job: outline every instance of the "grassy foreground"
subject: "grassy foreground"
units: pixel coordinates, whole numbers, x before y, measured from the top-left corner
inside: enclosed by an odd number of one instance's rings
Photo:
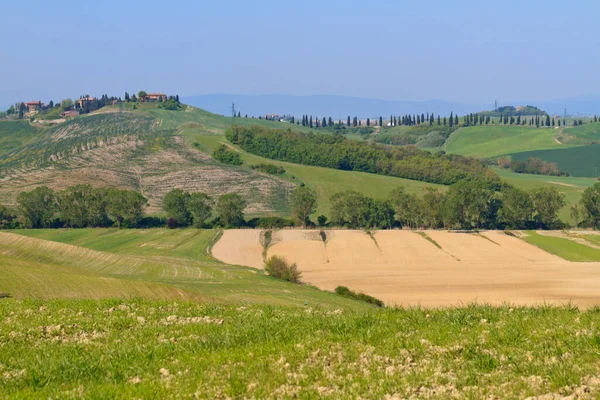
[[[470,307],[442,311],[410,310],[374,310],[361,312],[262,306],[226,306],[180,302],[55,300],[44,301],[0,299],[0,392],[4,398],[295,398],[358,398],[522,398],[550,393],[587,395],[591,398],[599,394],[598,365],[600,310],[582,312],[569,308],[513,308]]]

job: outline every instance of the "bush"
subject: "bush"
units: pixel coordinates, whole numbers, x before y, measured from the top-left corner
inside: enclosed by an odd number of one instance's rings
[[[263,229],[272,228],[278,228],[293,227],[294,223],[292,220],[279,217],[264,217],[262,218],[254,218],[248,221],[246,226],[253,228],[259,228]]]
[[[175,219],[171,217],[167,219],[166,224],[169,229],[173,229],[177,227],[178,225]]]
[[[265,269],[271,276],[287,281],[295,283],[300,283],[301,273],[297,268],[297,264],[294,263],[290,264],[283,258],[278,256],[272,256],[266,261],[265,265]]]
[[[323,227],[327,225],[327,222],[328,218],[324,215],[319,215],[317,218],[318,225],[321,227]]]
[[[222,144],[217,149],[213,151],[213,158],[222,163],[232,165],[241,165],[242,161],[240,155],[236,152],[228,148],[226,145]]]
[[[255,170],[266,173],[275,175],[279,175],[285,173],[285,169],[281,167],[271,164],[263,163],[259,163],[261,164],[253,165],[250,167],[254,170]]]
[[[335,293],[339,295],[361,301],[374,305],[378,307],[384,307],[384,302],[372,296],[367,295],[363,293],[359,293],[352,291],[348,288],[344,286],[339,286],[335,288]]]

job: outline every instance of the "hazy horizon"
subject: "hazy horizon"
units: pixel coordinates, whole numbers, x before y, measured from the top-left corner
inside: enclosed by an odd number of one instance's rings
[[[263,95],[328,95],[399,101],[442,101],[491,106],[496,99],[502,104],[549,102],[562,99],[600,96],[600,82],[594,78],[600,64],[599,39],[600,29],[595,21],[600,5],[588,0],[566,5],[555,0],[522,2],[506,0],[501,7],[470,0],[449,3],[441,1],[404,2],[376,1],[370,3],[333,1],[324,4],[313,0],[300,3],[268,1],[249,3],[236,0],[223,4],[184,1],[172,6],[156,1],[83,3],[73,7],[66,1],[45,2],[34,0],[27,3],[10,2],[3,7],[5,17],[0,32],[7,39],[1,50],[0,106],[30,100],[54,101],[87,93],[116,95],[141,90],[176,93],[183,97],[212,94]]]

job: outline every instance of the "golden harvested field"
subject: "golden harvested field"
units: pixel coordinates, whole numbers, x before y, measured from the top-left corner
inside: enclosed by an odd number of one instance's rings
[[[341,285],[379,298],[389,305],[440,307],[458,306],[474,302],[498,305],[505,303],[521,305],[562,304],[570,302],[585,307],[600,304],[600,262],[569,262],[522,240],[499,231],[476,233],[461,233],[442,231],[427,231],[421,232],[397,230],[372,232],[340,230],[282,230],[274,232],[265,256],[278,255],[296,263],[303,274],[303,281],[326,290],[332,290]],[[213,256],[226,263],[262,268],[263,233],[251,230],[227,230],[212,250]]]

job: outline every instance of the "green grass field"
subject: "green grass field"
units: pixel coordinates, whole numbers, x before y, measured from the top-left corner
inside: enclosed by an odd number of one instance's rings
[[[526,231],[527,235],[523,239],[529,243],[535,245],[543,250],[556,255],[568,261],[583,262],[600,262],[600,249],[593,248],[566,238],[541,235],[533,231]]]
[[[577,177],[597,177],[600,173],[600,144],[594,144],[585,146],[569,148],[549,150],[534,150],[512,154],[511,157],[516,160],[525,160],[531,157],[537,157],[545,161],[556,163],[562,171],[567,172],[569,175]]]
[[[2,397],[9,398],[417,398],[520,398],[557,392],[565,396],[580,392],[593,397],[599,394],[598,363],[600,313],[596,310],[582,312],[569,308],[494,308],[481,306],[447,310],[395,309],[358,311],[255,305],[247,306],[141,300],[118,301],[58,300],[49,301],[0,299],[0,354]]]
[[[567,145],[562,145],[555,141],[555,136],[557,130],[550,128],[535,128],[519,126],[475,126],[462,128],[454,132],[448,140],[444,148],[446,152],[450,153],[476,157],[481,158],[489,158],[531,150],[535,149],[540,150],[562,148],[570,147]]]
[[[563,131],[564,135],[570,135],[574,136],[578,139],[583,141],[587,143],[596,142],[600,139],[600,122],[592,123],[586,123],[582,125],[574,127],[573,126],[565,128]]]

